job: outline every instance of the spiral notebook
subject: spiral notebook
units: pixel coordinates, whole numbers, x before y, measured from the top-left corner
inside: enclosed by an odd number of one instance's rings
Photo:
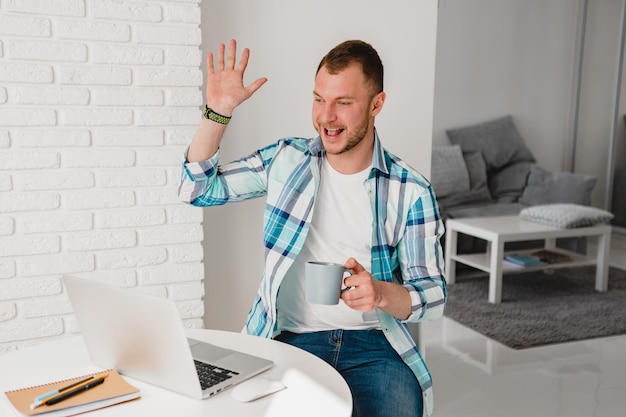
[[[11,391],[5,393],[12,407],[20,414],[26,416],[42,415],[48,417],[57,417],[70,416],[140,398],[140,391],[125,380],[114,369],[93,374],[79,376],[69,379]],[[65,400],[49,406],[44,405],[34,409],[30,407],[35,398],[56,389],[62,388],[91,376],[98,375],[102,373],[108,373],[104,383]]]

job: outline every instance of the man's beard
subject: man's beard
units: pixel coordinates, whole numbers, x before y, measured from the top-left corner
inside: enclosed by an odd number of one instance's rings
[[[355,147],[364,139],[367,134],[369,130],[369,119],[364,118],[363,122],[355,127],[353,133],[348,133],[347,141],[343,148],[338,150],[331,153],[327,148],[326,150],[327,152],[334,155],[338,155],[347,152]],[[319,126],[317,130],[321,137],[323,132],[324,128]]]

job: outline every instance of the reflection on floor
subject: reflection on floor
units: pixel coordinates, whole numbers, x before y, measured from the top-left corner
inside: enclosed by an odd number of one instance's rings
[[[434,381],[435,408],[434,417],[613,417],[626,416],[626,335],[517,350],[509,348],[445,317],[435,321],[422,323],[420,334],[426,355],[426,359]]]

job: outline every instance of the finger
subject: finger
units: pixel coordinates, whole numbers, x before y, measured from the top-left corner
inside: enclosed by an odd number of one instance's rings
[[[354,291],[347,291],[343,293],[342,292],[341,297],[346,305],[350,308],[355,310],[364,311],[369,311],[374,310],[375,306],[372,302],[373,298],[365,296],[359,294]]]
[[[209,52],[206,59],[207,61],[207,69],[208,73],[214,73],[214,58],[213,53]]]
[[[257,91],[261,86],[267,82],[267,78],[259,78],[250,84],[246,89],[248,96],[249,97]]]
[[[358,274],[366,270],[365,269],[355,258],[349,258],[343,266],[347,268],[350,269],[355,273],[353,274]]]
[[[249,48],[244,48],[237,68],[240,71],[244,72],[247,66],[249,60],[250,52]]]
[[[218,67],[217,65],[218,71],[220,71],[224,70],[224,58],[225,46],[224,44],[220,44],[218,48],[218,57],[217,61]]]
[[[236,53],[236,41],[233,39],[231,39],[229,45],[229,49],[227,61],[227,69],[234,69],[235,65]]]
[[[352,274],[347,276],[346,276],[343,281],[344,285],[347,287],[360,287],[368,284],[371,280],[369,276],[370,275],[358,274]]]
[[[360,283],[355,276],[349,276],[345,278],[344,279],[343,284],[345,288],[344,292],[352,292],[356,290]]]

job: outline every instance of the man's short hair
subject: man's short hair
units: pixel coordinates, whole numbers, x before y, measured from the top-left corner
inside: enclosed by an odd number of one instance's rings
[[[316,72],[316,76],[323,66],[331,74],[335,74],[343,70],[353,63],[358,63],[361,67],[364,75],[372,90],[372,96],[373,96],[383,91],[383,79],[384,71],[382,62],[376,50],[369,44],[363,41],[357,40],[348,40],[341,43],[329,51],[321,61]]]

